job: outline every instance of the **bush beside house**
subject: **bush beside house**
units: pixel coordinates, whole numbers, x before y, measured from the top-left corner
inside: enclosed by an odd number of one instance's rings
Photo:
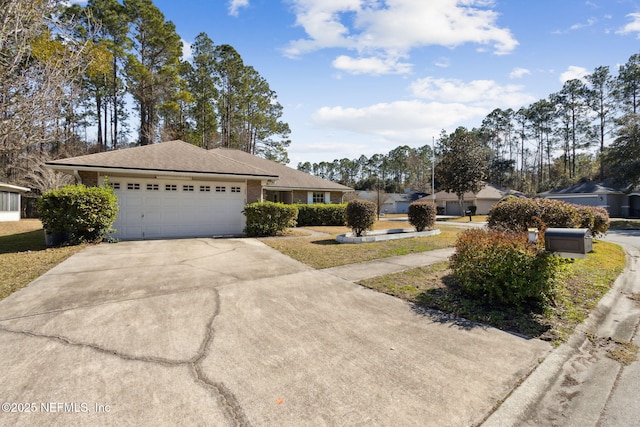
[[[45,192],[37,201],[37,210],[46,233],[66,233],[70,243],[97,242],[102,241],[111,230],[112,226],[116,219],[118,211],[117,198],[113,190],[109,187],[89,187],[82,185],[69,185],[57,190]]]
[[[346,219],[345,215],[347,203],[343,204],[299,204],[295,205],[298,210],[297,225],[302,227],[303,226],[344,226]]]
[[[248,237],[259,237],[274,236],[284,231],[288,228],[295,227],[298,213],[298,208],[294,205],[265,201],[251,203],[246,205],[243,212],[246,217],[246,223],[245,232]]]

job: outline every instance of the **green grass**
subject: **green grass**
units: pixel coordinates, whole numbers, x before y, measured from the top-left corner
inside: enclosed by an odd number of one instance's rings
[[[67,258],[83,249],[85,245],[46,248],[41,222],[37,220],[28,219],[15,222],[0,222],[0,299],[5,298],[14,292],[26,286],[32,281]]]
[[[456,235],[461,231],[459,227],[438,227],[441,231],[440,235],[358,244],[340,244],[335,239],[338,234],[347,233],[351,229],[335,226],[337,227],[307,227],[315,231],[326,233],[328,237],[300,238],[267,238],[261,239],[264,243],[285,254],[314,268],[324,268],[362,262],[371,260],[415,253],[455,246]],[[396,228],[409,228],[408,223],[399,222],[379,221],[374,227],[375,229]]]
[[[566,341],[575,327],[584,320],[602,297],[611,287],[625,265],[625,252],[618,246],[609,242],[594,241],[594,251],[583,260],[567,261],[556,283],[557,291],[555,300],[546,307],[529,310],[516,309],[512,307],[489,305],[480,300],[467,297],[458,286],[447,261],[429,266],[363,281],[359,284],[375,290],[393,295],[413,303],[419,307],[438,310],[462,318],[526,336],[550,341],[556,344]]]

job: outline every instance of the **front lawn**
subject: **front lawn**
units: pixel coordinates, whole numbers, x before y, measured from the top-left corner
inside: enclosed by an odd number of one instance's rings
[[[626,263],[624,251],[617,245],[608,242],[594,241],[593,250],[584,260],[567,261],[563,272],[557,281],[557,292],[554,304],[539,312],[516,310],[510,307],[488,305],[479,300],[467,297],[461,292],[449,267],[449,262],[443,262],[432,265],[390,275],[362,281],[361,285],[398,297],[415,304],[419,309],[433,309],[465,319],[523,335],[550,341],[556,344],[566,341],[577,325],[584,321],[591,311],[606,292],[610,289]]]
[[[265,238],[261,239],[264,243],[285,254],[314,268],[324,268],[368,261],[375,259],[404,255],[455,246],[456,236],[463,230],[459,227],[437,226],[441,231],[440,235],[358,244],[340,244],[335,239],[338,234],[350,232],[351,230],[344,226],[325,227],[306,227],[312,230],[327,234],[327,237],[272,238]],[[409,222],[396,221],[377,221],[373,229],[410,228]]]
[[[59,247],[55,248],[46,248],[41,221],[33,219],[24,219],[16,222],[0,222],[0,299],[5,298],[14,292],[26,286],[32,281],[64,260],[83,249],[85,245]]]

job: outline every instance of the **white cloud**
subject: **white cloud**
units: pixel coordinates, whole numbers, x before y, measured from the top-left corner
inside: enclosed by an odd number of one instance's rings
[[[249,6],[249,0],[230,0],[229,5],[229,15],[234,16],[238,16],[239,12],[239,9],[245,7],[245,8]]]
[[[422,102],[416,99],[411,101],[399,101],[388,103],[380,103],[361,108],[331,107],[322,107],[314,113],[313,120],[316,125],[329,128],[349,131],[355,133],[373,135],[388,141],[409,141],[422,138],[426,135],[432,135],[440,129],[477,117],[482,117],[487,111],[483,108],[469,106],[459,103]]]
[[[515,79],[520,78],[526,75],[530,75],[531,71],[527,69],[519,67],[513,69],[509,76],[510,79]]]
[[[524,92],[522,86],[516,85],[501,85],[492,80],[474,80],[467,83],[459,80],[427,77],[414,81],[410,87],[414,96],[418,98],[447,103],[468,103],[475,106],[493,109],[497,107],[502,108],[517,108],[534,100],[532,96]]]
[[[565,72],[561,73],[559,79],[561,83],[565,83],[567,81],[575,79],[584,80],[585,77],[591,73],[585,68],[577,66],[569,66]]]
[[[388,58],[404,58],[414,48],[433,45],[447,46],[453,48],[462,44],[471,43],[492,47],[496,55],[511,53],[519,44],[508,29],[497,26],[498,14],[490,9],[494,2],[483,0],[441,0],[437,1],[389,0],[385,3],[374,0],[290,0],[296,15],[296,25],[302,27],[307,34],[306,38],[291,41],[285,51],[286,56],[294,57],[325,48],[342,48],[355,51],[365,60],[373,57]],[[388,72],[397,72],[396,67],[390,67]],[[358,59],[353,59],[350,64],[355,65]],[[353,67],[361,71],[365,67]]]
[[[370,74],[374,75],[393,74],[406,74],[411,72],[412,66],[411,64],[401,62],[396,58],[387,59],[376,57],[358,58],[354,58],[344,55],[340,55],[331,63],[336,69],[347,72],[351,74]]]
[[[188,60],[192,58],[192,44],[183,39],[181,39],[182,45],[182,59],[184,60]]]
[[[629,17],[633,21],[627,24],[619,30],[618,29],[617,33],[622,34],[634,33],[638,33],[637,37],[640,38],[640,13],[632,13],[627,15],[628,19]]]

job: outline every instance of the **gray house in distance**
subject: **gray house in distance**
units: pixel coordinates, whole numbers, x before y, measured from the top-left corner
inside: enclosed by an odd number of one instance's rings
[[[640,217],[640,189],[627,186],[617,186],[612,179],[600,182],[586,181],[578,183],[568,187],[549,191],[538,194],[539,197],[550,199],[559,200],[575,204],[591,206],[598,206],[607,209],[611,217]]]

